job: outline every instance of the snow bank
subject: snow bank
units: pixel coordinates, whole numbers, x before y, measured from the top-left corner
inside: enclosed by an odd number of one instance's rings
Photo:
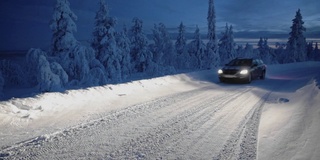
[[[98,87],[94,87],[75,90],[68,90],[64,92],[57,92],[43,93],[33,97],[23,98],[13,98],[9,100],[0,102],[0,128],[7,128],[7,130],[2,130],[0,133],[0,137],[5,138],[1,145],[7,145],[13,142],[21,141],[30,138],[40,135],[57,131],[62,128],[66,128],[77,124],[95,116],[99,118],[99,114],[107,112],[151,100],[160,97],[179,92],[190,90],[205,84],[208,83],[200,80],[210,79],[214,79],[213,71],[203,71],[186,74],[182,74],[135,81],[116,85],[107,85]],[[16,140],[10,133],[13,131],[18,134]],[[196,82],[194,77],[198,77]]]
[[[215,69],[206,71],[160,77],[151,79],[139,80],[116,85],[108,85],[61,92],[44,93],[33,97],[23,98],[15,98],[5,101],[0,101],[0,129],[1,147],[49,133],[53,133],[64,129],[93,119],[103,115],[103,113],[120,109],[137,104],[173,94],[198,88],[202,86],[215,85],[220,85],[214,83],[218,81]],[[268,74],[266,80],[251,84],[254,87],[259,87],[263,89],[272,89],[272,94],[265,104],[260,123],[258,149],[258,159],[315,159],[320,156],[319,153],[320,136],[316,135],[320,132],[320,110],[319,106],[320,102],[319,73],[320,63],[316,62],[301,63],[282,65],[272,65],[268,66]],[[283,84],[280,88],[275,88],[269,87],[275,82]]]
[[[319,135],[320,129],[320,97],[319,80],[320,74],[317,70],[319,69],[319,63],[301,63],[284,65],[281,67],[277,65],[271,66],[271,72],[280,74],[282,72],[291,71],[293,76],[284,76],[273,74],[268,78],[282,78],[288,80],[284,85],[273,92],[271,97],[264,106],[264,111],[262,115],[259,130],[259,149],[258,159],[262,160],[277,159],[319,159],[320,155],[319,149],[320,147],[320,139]],[[299,87],[295,90],[284,89],[292,79],[300,79],[289,85],[301,85],[297,82],[307,83],[301,88]],[[301,78],[301,75],[307,75],[311,76],[310,79],[306,78],[306,79]],[[311,69],[305,69],[309,67]]]
[[[166,87],[183,82],[175,87],[168,90],[178,90],[185,86],[187,90],[186,84],[199,83],[194,81],[193,81],[192,77],[202,77],[205,75],[212,76],[214,75],[209,75],[214,71],[203,71],[204,75],[199,76],[202,72],[196,73],[182,74],[170,76],[166,76],[157,78],[134,81],[122,84],[114,85],[108,85],[83,89],[75,90],[68,90],[64,92],[58,92],[46,93],[40,94],[34,97],[22,98],[13,98],[7,101],[0,102],[1,109],[0,113],[5,113],[12,116],[17,116],[21,117],[21,113],[24,111],[28,111],[37,110],[41,108],[41,112],[52,112],[63,111],[68,108],[79,109],[88,105],[92,106],[92,102],[97,103],[101,101],[99,105],[103,105],[103,107],[109,107],[108,104],[112,101],[119,98],[126,96],[138,96],[140,102],[153,97],[152,94],[140,96],[136,93],[147,92],[151,92],[156,90],[160,90],[169,89]],[[30,115],[28,118],[36,118],[37,116]],[[162,94],[168,94],[166,91]]]

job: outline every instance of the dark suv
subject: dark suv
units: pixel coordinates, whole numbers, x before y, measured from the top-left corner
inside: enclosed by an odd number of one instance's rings
[[[261,79],[265,79],[266,70],[266,66],[261,59],[251,58],[237,58],[232,60],[221,69],[218,70],[218,73],[220,82],[224,82],[228,79],[238,79],[243,80],[248,83],[251,83],[252,79],[260,78]]]

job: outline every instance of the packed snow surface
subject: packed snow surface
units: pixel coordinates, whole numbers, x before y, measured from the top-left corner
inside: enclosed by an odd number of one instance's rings
[[[268,65],[267,76],[265,80],[255,80],[251,84],[233,83],[219,84],[215,70],[210,70],[135,81],[123,84],[102,86],[76,90],[70,90],[60,93],[46,93],[26,98],[13,98],[9,100],[0,102],[0,159],[259,159],[263,160],[278,159],[308,159],[317,160],[320,156],[320,98],[319,90],[320,78],[320,62],[306,62],[282,65]]]

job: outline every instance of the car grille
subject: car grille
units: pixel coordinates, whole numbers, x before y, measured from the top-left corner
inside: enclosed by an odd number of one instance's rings
[[[222,73],[229,75],[233,75],[237,73],[239,71],[237,70],[224,70],[224,72]]]

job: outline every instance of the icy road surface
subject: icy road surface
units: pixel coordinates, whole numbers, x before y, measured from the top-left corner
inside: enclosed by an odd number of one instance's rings
[[[252,159],[258,159],[258,142],[260,122],[264,108],[267,104],[278,105],[289,103],[293,100],[287,98],[297,90],[309,84],[313,77],[319,73],[318,66],[295,69],[277,70],[268,73],[267,80],[257,80],[249,84],[222,84],[218,83],[214,73],[204,72],[198,77],[198,86],[193,85],[192,89],[178,91],[136,104],[115,109],[97,114],[88,121],[50,133],[43,134],[11,145],[2,146],[0,153],[0,159],[127,159]],[[271,149],[269,155],[262,154],[262,159],[275,158]],[[269,130],[263,130],[263,138],[269,139]],[[126,95],[120,95],[119,101],[126,101]],[[267,148],[266,140],[264,140],[260,148]]]
[[[257,133],[261,111],[268,92],[260,92],[251,87],[238,88],[232,87],[228,87],[223,90],[216,92],[217,88],[209,87],[194,90],[165,97],[109,113],[101,118],[89,123],[80,125],[57,133],[41,136],[27,141],[6,150],[11,151],[11,156],[18,159],[24,157],[32,159],[37,158],[43,159],[84,158],[98,158],[115,159],[156,158],[171,159],[171,158],[194,159],[208,159],[215,157],[218,159],[237,156],[254,157],[256,156]]]

